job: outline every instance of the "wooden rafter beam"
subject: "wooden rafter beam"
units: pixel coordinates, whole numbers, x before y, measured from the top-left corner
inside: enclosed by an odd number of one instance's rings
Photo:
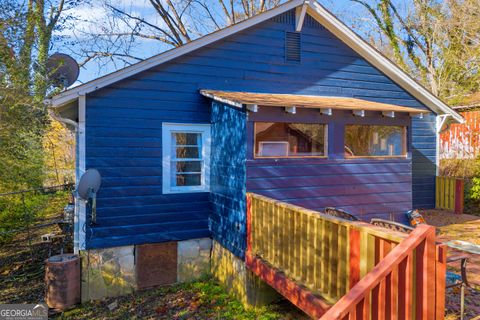
[[[246,107],[247,110],[251,112],[255,112],[254,113],[258,112],[259,108],[257,104],[247,104]]]
[[[289,107],[285,107],[285,112],[292,114],[296,114],[296,106],[293,106]]]
[[[297,7],[296,10],[296,16],[295,14],[296,20],[296,32],[301,32],[306,14],[308,6],[308,1],[301,6],[302,7]]]

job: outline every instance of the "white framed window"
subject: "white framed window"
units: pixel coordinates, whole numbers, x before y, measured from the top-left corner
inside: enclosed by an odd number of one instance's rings
[[[210,148],[211,138],[210,131],[211,129],[209,124],[193,124],[163,123],[162,128],[163,178],[163,193],[178,193],[209,192],[210,172]]]

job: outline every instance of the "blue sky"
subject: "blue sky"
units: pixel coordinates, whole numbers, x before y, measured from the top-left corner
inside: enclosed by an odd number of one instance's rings
[[[71,29],[62,31],[62,34],[68,38],[73,37],[81,41],[83,46],[90,46],[95,47],[96,44],[89,32],[95,32],[99,33],[103,32],[105,27],[109,27],[108,13],[104,6],[105,0],[93,0],[91,3],[78,6],[68,12],[68,13],[78,17]],[[328,9],[339,16],[347,25],[360,27],[358,31],[361,35],[363,30],[373,27],[372,22],[367,15],[363,14],[363,8],[349,0],[319,0]],[[148,0],[110,0],[108,1],[116,6],[142,17],[147,18],[149,22],[161,24],[161,22]],[[96,62],[89,62],[81,69],[79,78],[75,85],[83,83],[96,78],[102,75],[112,72],[125,66],[123,63],[114,64],[110,62],[102,65]],[[137,56],[142,58],[146,58],[172,48],[155,40],[143,40],[137,42],[132,52]],[[80,46],[64,45],[58,46],[54,50],[73,55],[79,62],[83,60],[76,53]]]

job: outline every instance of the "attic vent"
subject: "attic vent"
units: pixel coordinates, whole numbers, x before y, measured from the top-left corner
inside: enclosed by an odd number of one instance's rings
[[[295,10],[291,10],[289,11],[284,13],[276,16],[272,18],[272,21],[279,23],[285,24],[293,26],[295,25]]]
[[[285,35],[285,58],[287,62],[300,62],[301,60],[301,34],[297,32],[286,32]]]

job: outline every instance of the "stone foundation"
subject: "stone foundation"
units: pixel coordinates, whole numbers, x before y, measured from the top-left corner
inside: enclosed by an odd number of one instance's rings
[[[119,247],[102,249],[93,249],[80,252],[82,263],[82,283],[81,287],[82,295],[82,302],[101,299],[105,297],[110,297],[130,294],[134,291],[136,286],[135,273],[134,246]]]
[[[177,253],[177,282],[187,282],[195,280],[209,273],[210,271],[210,257],[212,245],[212,240],[207,238],[208,239],[197,239],[178,242]]]
[[[139,260],[135,252],[140,253],[139,246],[124,246],[111,248],[86,250],[80,252],[82,263],[82,302],[93,300],[99,300],[105,298],[130,294],[137,290],[139,286],[136,275],[138,271],[157,261],[161,265],[163,259],[156,257],[151,261],[147,260],[149,255]],[[174,277],[178,282],[186,282],[195,280],[209,273],[210,267],[210,255],[212,244],[212,240],[208,238],[203,238],[176,242],[177,266],[173,269]],[[162,266],[160,265],[155,265],[154,272],[161,272]],[[148,279],[141,279],[142,283],[147,282],[148,284]],[[141,249],[145,252],[145,244]],[[143,263],[142,267],[137,263]]]
[[[217,242],[213,241],[211,260],[211,272],[220,282],[226,286],[227,290],[245,305],[251,307],[257,307],[266,305],[282,298],[276,291],[261,280],[254,274],[246,268],[245,262],[234,255]]]
[[[168,281],[186,282],[195,280],[211,272],[227,289],[231,293],[245,305],[255,307],[265,305],[281,298],[276,291],[262,281],[246,268],[245,262],[234,255],[217,242],[207,238],[167,243],[85,250],[80,252],[82,260],[82,302],[130,294],[139,288],[144,288],[146,283],[161,284],[163,278],[158,276],[162,269],[162,260],[165,265],[165,274],[173,273],[173,280]],[[172,259],[170,255],[175,254],[176,249],[176,268],[171,266]],[[169,250],[162,250],[165,245],[169,245]],[[137,278],[138,271],[142,273],[142,278]],[[164,251],[169,258],[162,256]],[[150,270],[152,275],[147,275]],[[147,278],[151,276],[151,281]]]

